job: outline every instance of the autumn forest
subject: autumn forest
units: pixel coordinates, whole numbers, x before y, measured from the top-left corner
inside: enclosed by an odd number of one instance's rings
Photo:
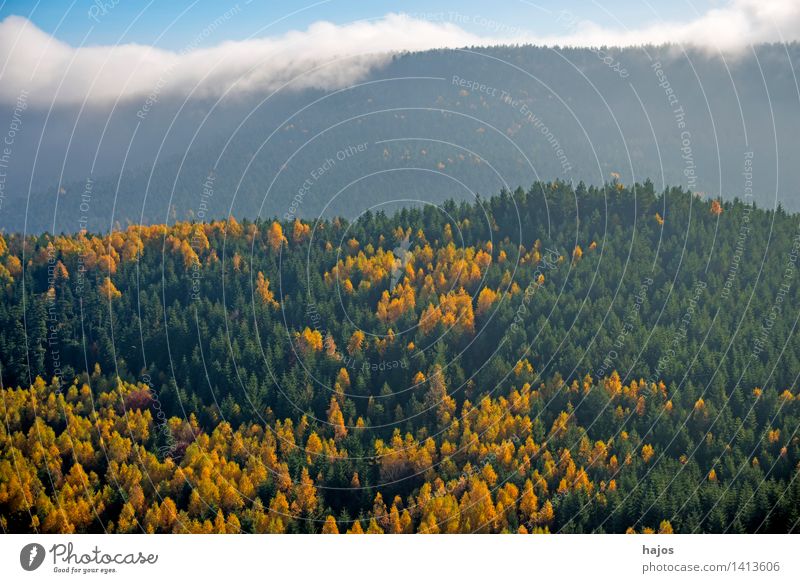
[[[1,235],[0,244],[0,524],[4,532],[77,533],[783,533],[796,529],[800,518],[800,392],[800,339],[796,333],[800,215],[758,208],[752,201],[709,199],[675,187],[658,193],[651,182],[626,186],[616,177],[597,188],[551,181],[486,198],[364,214],[352,220],[259,219],[121,226],[105,234]]]

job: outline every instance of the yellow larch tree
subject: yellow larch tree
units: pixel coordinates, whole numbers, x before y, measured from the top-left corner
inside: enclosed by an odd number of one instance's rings
[[[273,252],[277,253],[286,241],[281,224],[275,220],[270,226],[267,235],[268,243]]]
[[[278,302],[274,299],[274,295],[270,288],[270,281],[265,277],[261,271],[259,271],[257,276],[256,285],[256,293],[263,303],[274,308],[278,308],[279,306]]]
[[[110,278],[106,277],[103,282],[100,286],[98,290],[102,297],[110,301],[121,297],[121,293],[114,285]]]

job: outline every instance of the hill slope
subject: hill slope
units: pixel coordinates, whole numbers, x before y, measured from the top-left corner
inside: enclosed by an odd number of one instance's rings
[[[708,202],[674,188],[658,196],[649,183],[628,189],[618,181],[601,190],[548,182],[471,204],[455,203],[315,223],[226,221],[131,228],[105,236],[6,237],[0,250],[5,284],[0,312],[0,353],[3,381],[0,417],[0,511],[4,529],[15,531],[155,531],[590,532],[594,531],[789,532],[798,525],[798,408],[797,261],[800,244],[797,216],[734,203]]]
[[[475,191],[485,195],[546,179],[601,184],[616,171],[625,183],[651,178],[659,190],[671,183],[713,196],[750,197],[762,206],[799,209],[796,135],[800,129],[800,94],[793,66],[800,57],[797,45],[761,45],[749,53],[725,57],[667,47],[616,49],[556,49],[525,46],[432,51],[397,56],[353,85],[328,93],[289,86],[276,94],[232,95],[216,103],[200,97],[176,102],[164,94],[143,119],[138,116],[142,103],[123,103],[111,110],[57,110],[45,124],[45,112],[25,111],[25,131],[20,132],[0,218],[0,227],[13,231],[107,231],[111,226],[204,218],[283,216],[290,212],[312,219],[320,215],[354,217],[371,206],[395,200],[440,203],[448,198],[473,201]]]

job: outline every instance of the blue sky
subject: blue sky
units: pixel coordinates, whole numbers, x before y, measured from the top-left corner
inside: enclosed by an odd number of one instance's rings
[[[712,7],[727,4],[721,0],[604,0],[596,2],[584,0],[497,0],[492,2],[468,0],[417,1],[355,0],[303,1],[271,0],[240,0],[238,14],[202,41],[206,45],[214,45],[224,41],[276,35],[292,30],[303,30],[314,21],[325,20],[340,24],[362,19],[378,18],[389,12],[428,14],[444,13],[447,20],[452,20],[450,13],[458,14],[458,24],[465,30],[479,34],[488,32],[480,19],[491,19],[501,27],[520,27],[538,34],[552,32],[556,13],[567,9],[577,16],[611,28],[619,27],[616,17],[625,26],[633,28],[661,20],[688,21]],[[178,49],[194,39],[198,31],[237,3],[211,0],[40,0],[8,0],[0,4],[0,20],[11,15],[25,16],[42,30],[71,45],[110,45],[128,42],[153,45],[168,49]]]

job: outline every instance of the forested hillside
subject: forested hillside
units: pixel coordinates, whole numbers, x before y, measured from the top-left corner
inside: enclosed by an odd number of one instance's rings
[[[553,180],[600,184],[616,171],[626,183],[652,178],[659,190],[669,184],[724,197],[752,195],[761,206],[800,210],[797,138],[800,126],[796,110],[800,94],[793,64],[800,60],[800,44],[760,45],[729,58],[699,49],[665,46],[582,48],[503,46],[428,51],[387,56],[357,80],[335,90],[308,89],[305,74],[276,92],[236,92],[217,101],[198,94],[187,100],[171,97],[167,87],[144,116],[142,99],[91,108],[26,109],[6,181],[0,228],[16,232],[105,232],[114,227],[203,219],[284,217],[290,205],[299,218],[352,216],[358,209],[399,198],[440,204],[448,198],[471,201],[475,192],[487,197],[507,188]],[[343,64],[335,60],[321,71],[331,75]],[[749,156],[749,176],[742,176]]]
[[[616,179],[599,189],[553,181],[488,198],[364,214],[354,219],[179,222],[166,225],[135,225],[103,235],[4,235],[0,241],[0,375],[0,522],[5,532],[790,532],[800,521],[798,355],[800,221],[799,216],[733,201],[703,198],[677,188],[658,193],[650,182],[629,187]]]

